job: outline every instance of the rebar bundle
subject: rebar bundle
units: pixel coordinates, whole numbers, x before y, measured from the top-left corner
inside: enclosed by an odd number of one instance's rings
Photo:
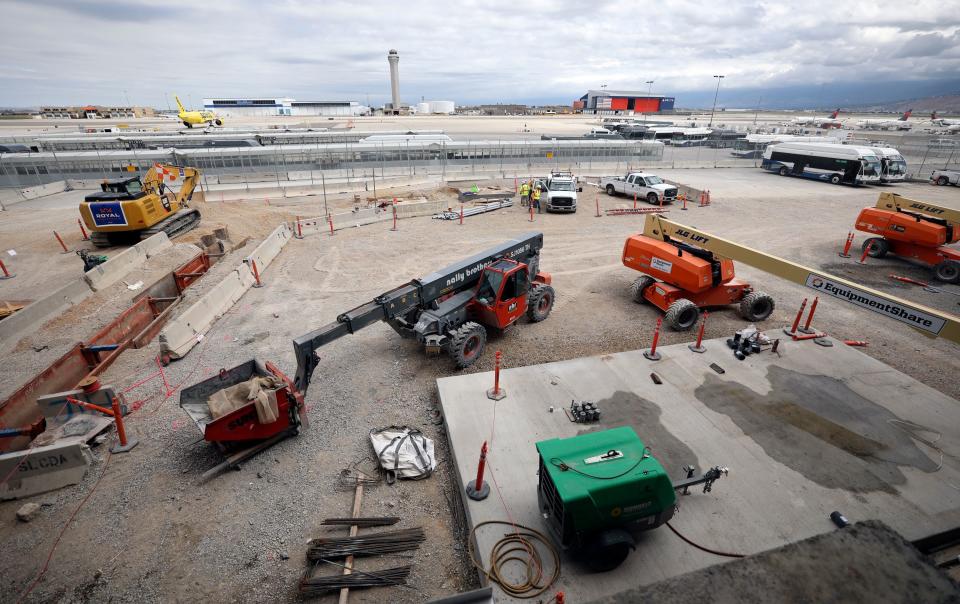
[[[400,552],[419,548],[419,544],[425,541],[425,534],[421,527],[406,529],[349,537],[330,538],[324,537],[311,540],[308,545],[307,560],[314,561],[330,558],[341,558],[352,555],[358,557]]]
[[[360,517],[356,518],[329,518],[322,521],[321,525],[338,526],[356,526],[363,528],[393,525],[400,521],[400,517]]]
[[[350,574],[341,574],[301,579],[298,590],[301,596],[317,596],[331,591],[335,591],[345,588],[353,589],[357,588],[398,585],[405,585],[411,569],[410,565],[372,572],[360,572],[356,571]]]
[[[498,202],[493,202],[482,204],[478,204],[470,208],[462,210],[462,216],[467,217],[508,207],[513,205],[512,199],[505,199]],[[461,216],[461,212],[451,210],[442,212],[434,215],[432,219],[451,220],[458,220]]]

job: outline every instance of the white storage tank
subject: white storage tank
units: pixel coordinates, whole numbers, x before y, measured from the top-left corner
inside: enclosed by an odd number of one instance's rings
[[[430,103],[428,102],[421,102],[417,104],[416,111],[419,114],[428,114],[431,112]]]
[[[429,101],[429,112],[435,114],[451,114],[455,113],[455,103],[452,101]]]

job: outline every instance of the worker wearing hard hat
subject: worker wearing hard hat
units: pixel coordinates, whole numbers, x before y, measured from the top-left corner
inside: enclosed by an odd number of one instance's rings
[[[541,191],[538,183],[534,188],[532,193],[531,202],[532,206],[536,208],[541,213],[540,207],[540,203]]]
[[[526,206],[529,200],[530,192],[530,186],[528,182],[523,182],[520,186],[519,190],[520,194],[520,200],[521,206]]]

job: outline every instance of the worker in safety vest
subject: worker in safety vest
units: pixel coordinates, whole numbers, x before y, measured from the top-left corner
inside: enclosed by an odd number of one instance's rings
[[[527,182],[523,182],[520,186],[520,200],[521,206],[525,206],[528,202],[530,193],[530,187]]]
[[[533,190],[532,194],[531,201],[532,206],[536,208],[540,213],[540,202],[541,192],[538,184]]]

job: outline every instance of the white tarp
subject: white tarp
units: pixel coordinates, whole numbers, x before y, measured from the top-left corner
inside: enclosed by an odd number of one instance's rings
[[[436,463],[433,441],[425,436],[418,430],[407,427],[390,426],[385,428],[371,430],[370,435],[371,443],[380,464],[387,473],[389,483],[393,477],[412,479],[421,479],[429,477],[436,468]]]

